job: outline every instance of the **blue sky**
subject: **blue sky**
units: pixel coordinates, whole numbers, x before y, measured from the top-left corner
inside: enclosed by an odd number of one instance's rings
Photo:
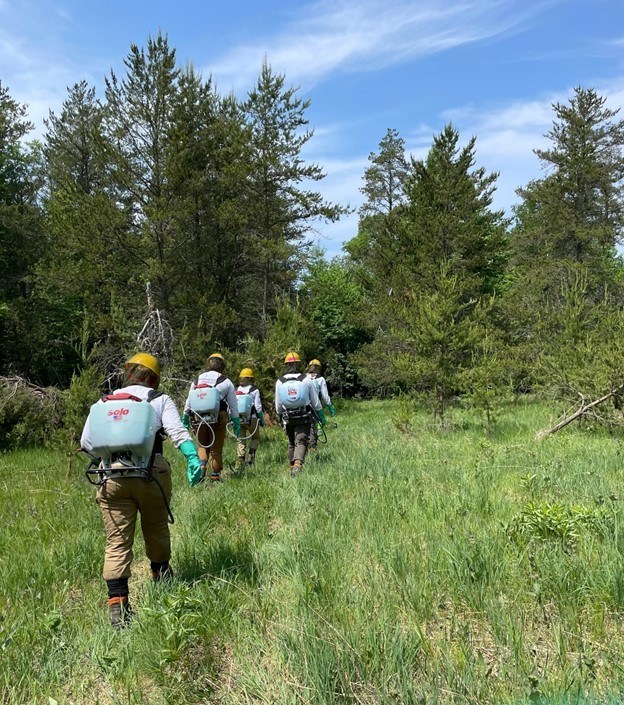
[[[15,99],[27,104],[39,136],[43,133],[42,121],[50,109],[58,111],[66,95],[66,87],[85,78],[102,95],[103,78],[113,69],[120,73],[131,43],[144,45],[149,34],[166,33],[182,65],[189,61],[206,76],[212,75],[221,94],[233,90],[242,97],[257,79],[263,57],[312,103],[307,114],[315,133],[304,155],[323,166],[328,177],[318,186],[328,199],[357,208],[362,201],[359,190],[369,156],[389,128],[398,129],[412,155],[424,157],[434,135],[450,120],[465,139],[477,135],[477,164],[500,173],[495,205],[508,210],[517,199],[515,189],[543,173],[532,149],[545,145],[543,135],[552,126],[552,102],[565,102],[576,85],[593,86],[616,108],[624,105],[624,2],[617,0],[350,0],[290,2],[239,0],[235,2],[134,0],[101,2],[75,0],[0,0],[0,79]],[[319,224],[320,242],[331,256],[340,252],[341,243],[356,234],[356,213],[333,225]]]

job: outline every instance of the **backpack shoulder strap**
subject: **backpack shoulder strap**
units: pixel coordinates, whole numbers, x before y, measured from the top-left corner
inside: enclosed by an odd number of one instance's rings
[[[153,390],[152,388],[148,394],[147,401],[150,402],[160,397],[161,395],[162,397],[164,393],[163,391]]]

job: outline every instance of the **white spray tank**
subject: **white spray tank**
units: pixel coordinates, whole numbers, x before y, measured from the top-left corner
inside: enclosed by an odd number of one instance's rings
[[[201,417],[205,422],[212,423],[218,421],[221,399],[219,390],[214,387],[210,387],[207,385],[199,385],[190,391],[189,396],[189,402],[191,410]]]
[[[292,410],[305,408],[310,403],[308,385],[297,379],[283,381],[279,388],[279,396],[281,404],[288,410]]]
[[[237,404],[239,416],[241,418],[241,422],[247,424],[250,422],[251,415],[253,407],[253,399],[251,395],[247,394],[237,393]]]
[[[89,415],[89,424],[93,454],[101,458],[104,467],[110,467],[116,456],[129,453],[133,467],[148,468],[151,458],[157,433],[159,429],[156,413],[150,403],[127,393],[106,396],[102,401],[92,405]]]

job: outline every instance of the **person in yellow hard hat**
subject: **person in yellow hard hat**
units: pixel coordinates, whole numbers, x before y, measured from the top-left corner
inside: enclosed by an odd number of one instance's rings
[[[191,428],[191,421],[196,432],[199,446],[199,454],[202,470],[205,475],[208,458],[210,458],[211,474],[209,478],[213,481],[220,481],[223,467],[223,450],[228,420],[228,410],[236,437],[241,436],[241,429],[235,388],[230,379],[225,376],[225,360],[221,353],[216,352],[210,355],[206,364],[206,370],[202,373],[192,382],[189,392],[202,387],[218,389],[220,399],[220,406],[217,421],[210,423],[204,423],[196,417],[191,420],[191,410],[190,395],[186,401],[182,421],[187,428]]]
[[[318,395],[311,381],[302,371],[301,359],[297,352],[292,351],[287,353],[284,360],[285,366],[284,374],[276,381],[275,392],[275,408],[283,423],[288,439],[288,459],[290,463],[290,472],[293,477],[303,469],[307,450],[310,431],[312,423],[316,423],[316,417],[324,425],[326,421]]]
[[[248,422],[242,421],[241,426],[242,430],[241,435],[237,442],[237,462],[239,469],[243,468],[246,462],[249,466],[255,465],[255,455],[260,443],[259,427],[265,427],[260,391],[255,385],[254,371],[250,368],[243,368],[239,376],[239,384],[236,390],[236,397],[251,396],[251,411]],[[247,441],[249,441],[249,453],[247,458]]]
[[[325,378],[321,374],[321,362],[317,359],[312,359],[308,364],[307,373],[307,377],[311,379],[318,393],[321,403],[328,408],[332,419],[335,415],[335,409],[330,398],[327,385]],[[312,423],[309,442],[309,450],[314,451],[317,449],[318,441],[318,434],[317,425]]]
[[[103,404],[118,400],[147,401],[153,407],[158,429],[153,440],[152,463],[148,474],[156,481],[145,481],[149,477],[144,473],[126,471],[122,462],[113,462],[102,478],[104,482],[99,487],[96,500],[102,513],[106,534],[106,544],[103,573],[108,589],[110,619],[113,627],[122,628],[128,623],[130,615],[128,580],[131,575],[132,551],[138,512],[141,516],[141,524],[146,553],[151,565],[152,577],[155,582],[169,578],[173,575],[169,562],[171,555],[168,509],[172,491],[171,468],[163,453],[163,441],[165,434],[184,455],[187,461],[187,477],[191,487],[202,479],[199,458],[188,431],[183,425],[173,400],[167,395],[157,391],[161,372],[159,361],[148,353],[138,353],[127,361],[124,368],[124,386],[97,402]],[[81,436],[81,448],[90,453],[94,450],[92,428],[88,417]],[[126,455],[120,452],[117,457]]]

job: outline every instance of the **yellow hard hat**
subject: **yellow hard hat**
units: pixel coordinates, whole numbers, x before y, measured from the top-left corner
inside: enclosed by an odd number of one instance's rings
[[[153,355],[146,353],[137,353],[125,363],[125,368],[127,369],[129,365],[138,364],[150,370],[160,378],[161,372],[161,367],[159,362]]]
[[[222,354],[217,352],[216,352],[212,354],[211,354],[208,359],[213,358],[218,358],[224,361],[224,358]]]
[[[240,373],[239,378],[253,378],[254,376],[253,370],[250,368],[243,368]]]
[[[284,361],[286,363],[290,363],[301,362],[300,357],[297,352],[291,351],[286,354]]]
[[[312,359],[308,364],[308,366],[315,365],[321,367],[321,362],[317,359]]]

